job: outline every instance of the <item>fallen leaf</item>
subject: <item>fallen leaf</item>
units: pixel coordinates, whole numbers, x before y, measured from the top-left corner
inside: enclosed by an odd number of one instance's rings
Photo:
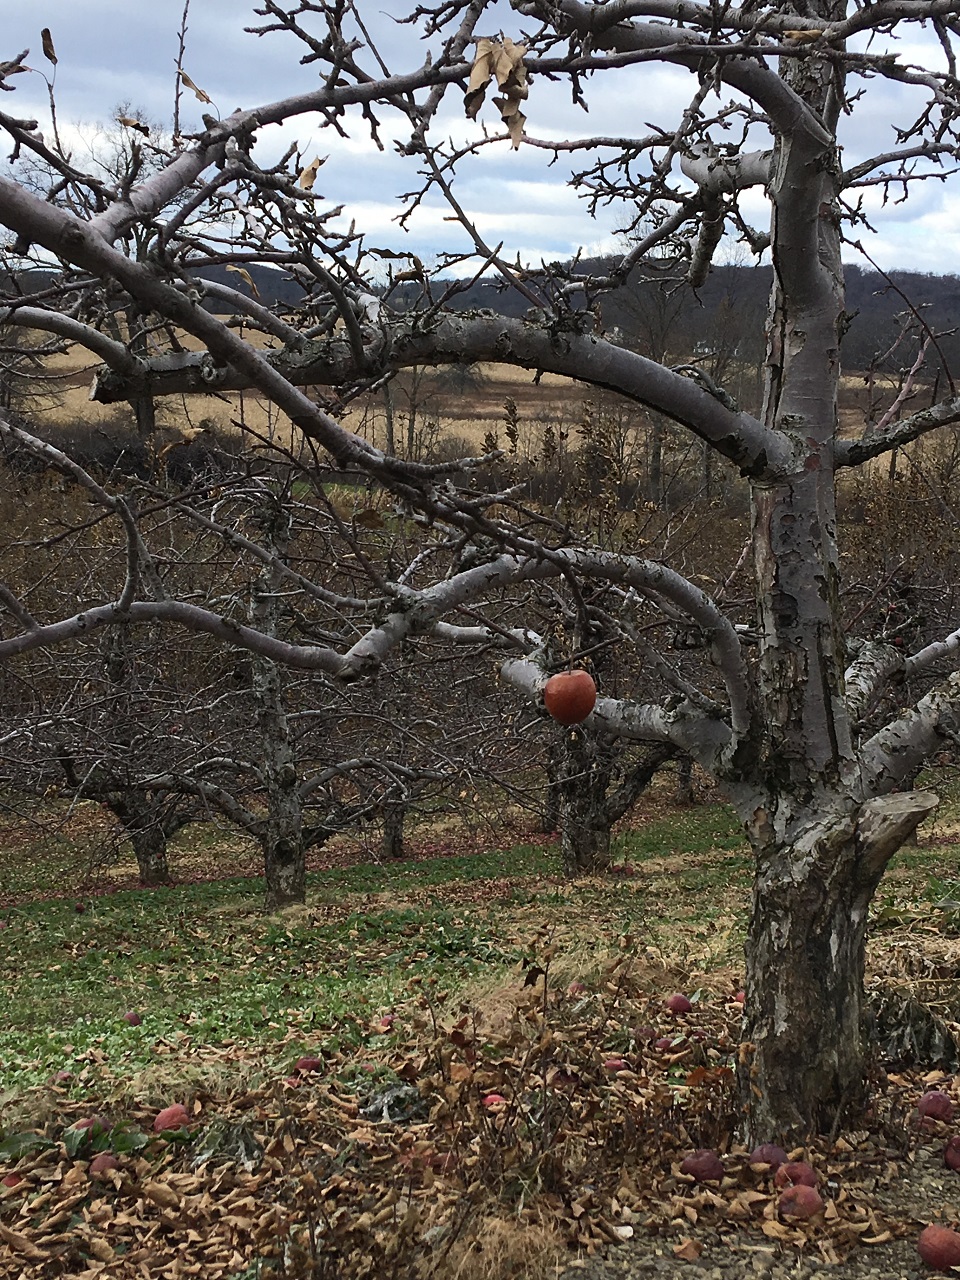
[[[696,1261],[700,1256],[703,1250],[702,1244],[692,1238],[686,1237],[678,1244],[673,1246],[673,1252],[676,1257],[685,1261]]]

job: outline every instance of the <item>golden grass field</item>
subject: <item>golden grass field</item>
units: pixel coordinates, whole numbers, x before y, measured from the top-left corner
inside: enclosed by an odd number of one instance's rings
[[[507,365],[478,365],[470,385],[457,387],[455,375],[443,370],[433,373],[416,370],[401,373],[391,386],[395,437],[399,452],[407,452],[409,422],[413,410],[413,448],[418,455],[432,450],[442,438],[454,438],[472,451],[481,451],[485,438],[492,433],[505,448],[506,401],[513,400],[519,422],[519,453],[537,455],[544,428],[549,422],[556,433],[567,433],[572,448],[580,442],[578,429],[589,406],[614,405],[616,397],[553,374],[541,374]],[[218,432],[229,431],[241,424],[257,436],[288,448],[298,444],[285,416],[263,398],[250,392],[169,397],[158,404],[158,424],[173,435],[207,421]],[[56,380],[56,395],[45,417],[61,426],[81,423],[108,431],[130,420],[126,405],[102,405],[89,400],[89,391],[100,362],[78,349],[48,359],[47,370]],[[384,391],[354,400],[339,417],[344,426],[381,447],[386,444],[386,411]],[[861,374],[847,374],[841,379],[840,429],[843,436],[860,434],[870,395]],[[872,394],[883,403],[889,403],[895,390],[881,388]],[[635,427],[644,427],[643,410],[633,410]],[[196,349],[199,344],[187,335],[183,345]]]

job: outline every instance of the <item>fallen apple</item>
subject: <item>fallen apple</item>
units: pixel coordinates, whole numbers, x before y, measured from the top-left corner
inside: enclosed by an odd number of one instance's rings
[[[953,1267],[960,1266],[960,1234],[950,1228],[937,1224],[931,1224],[922,1231],[917,1242],[917,1248],[924,1263],[938,1270],[946,1271]]]
[[[680,1166],[680,1173],[693,1177],[696,1182],[713,1181],[721,1181],[724,1175],[724,1167],[717,1153],[708,1149],[700,1149],[685,1157]]]
[[[767,1165],[774,1171],[787,1162],[787,1154],[783,1148],[775,1144],[761,1144],[749,1155],[749,1164],[754,1165]]]
[[[142,1019],[140,1015],[134,1011],[129,1011],[123,1015],[122,1020],[130,1026],[138,1026],[142,1025]]]
[[[586,993],[588,988],[582,981],[574,980],[567,986],[567,995],[571,997],[577,997]]]
[[[801,1161],[793,1162],[788,1161],[780,1164],[774,1176],[774,1183],[779,1188],[801,1185],[816,1189],[819,1181],[819,1176],[814,1168],[806,1162]]]
[[[689,998],[682,994],[678,993],[668,998],[665,1003],[665,1006],[669,1012],[677,1015],[690,1013],[693,1009],[693,1005]]]
[[[604,1069],[610,1073],[616,1073],[622,1071],[629,1070],[629,1064],[622,1058],[609,1058],[604,1063]]]
[[[88,1131],[91,1137],[97,1137],[109,1132],[111,1126],[109,1121],[102,1117],[98,1116],[94,1116],[81,1119],[72,1126],[73,1130]]]
[[[549,678],[544,686],[543,699],[546,709],[555,721],[568,727],[582,723],[592,712],[596,703],[597,690],[593,678],[585,670],[572,670],[559,673]]]
[[[492,1109],[506,1103],[507,1099],[504,1096],[497,1093],[490,1093],[482,1099],[483,1106],[488,1109]]]
[[[120,1168],[118,1158],[111,1153],[103,1152],[94,1157],[89,1166],[88,1173],[93,1177],[99,1177],[108,1172]]]
[[[170,1106],[160,1111],[154,1121],[153,1128],[156,1133],[183,1128],[189,1125],[190,1117],[185,1107],[178,1103]]]
[[[654,1048],[661,1051],[670,1051],[682,1047],[682,1042],[670,1037],[660,1037],[654,1043]]]
[[[324,1067],[324,1060],[315,1056],[303,1056],[296,1061],[293,1070],[294,1074],[307,1074],[322,1071]]]
[[[921,1117],[938,1121],[949,1122],[953,1119],[954,1107],[952,1100],[947,1094],[941,1091],[931,1090],[920,1097],[917,1106],[917,1112]]]
[[[805,1184],[796,1184],[786,1188],[779,1197],[778,1206],[780,1214],[800,1219],[809,1219],[821,1211],[824,1207],[824,1201],[815,1188]]]
[[[955,1171],[960,1171],[960,1136],[955,1136],[948,1141],[944,1153],[945,1164],[951,1169]]]
[[[6,1175],[0,1181],[0,1185],[10,1188],[16,1187],[25,1180],[22,1175],[14,1171]]]

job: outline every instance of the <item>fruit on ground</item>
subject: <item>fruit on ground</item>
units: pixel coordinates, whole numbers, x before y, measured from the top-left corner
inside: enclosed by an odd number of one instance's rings
[[[955,1171],[960,1171],[960,1136],[954,1136],[947,1144],[944,1151],[944,1156],[945,1164],[951,1169]]]
[[[626,1070],[629,1070],[629,1064],[622,1058],[610,1058],[604,1062],[604,1068],[607,1072],[614,1073]]]
[[[749,1164],[760,1164],[769,1165],[774,1171],[787,1162],[787,1154],[783,1148],[775,1144],[766,1143],[759,1146],[749,1155]]]
[[[504,1096],[497,1093],[491,1093],[483,1097],[483,1107],[490,1109],[506,1103],[507,1100]]]
[[[952,1120],[954,1111],[953,1102],[948,1095],[940,1091],[930,1091],[922,1095],[917,1105],[918,1114],[922,1117],[940,1121],[948,1122]]]
[[[938,1270],[945,1271],[960,1264],[960,1234],[947,1227],[932,1223],[922,1231],[918,1239],[917,1246],[922,1260],[929,1266]]]
[[[0,1185],[10,1188],[18,1186],[24,1179],[22,1175],[16,1172],[10,1172],[0,1181]]]
[[[686,1014],[692,1011],[693,1005],[691,1001],[683,994],[677,993],[668,998],[666,1002],[666,1007],[671,1013],[678,1014]]]
[[[774,1175],[774,1182],[777,1187],[786,1187],[792,1185],[803,1185],[813,1188],[817,1187],[819,1179],[817,1172],[807,1162],[786,1162],[781,1164]]]
[[[721,1181],[724,1175],[724,1167],[717,1153],[708,1149],[701,1149],[687,1156],[680,1165],[680,1172],[692,1177],[698,1182],[711,1181]]]
[[[294,1073],[305,1074],[322,1071],[324,1064],[321,1058],[313,1056],[305,1056],[298,1059],[294,1066]]]
[[[94,1116],[79,1120],[72,1127],[76,1130],[89,1130],[91,1138],[107,1133],[111,1127],[109,1121],[99,1116]]]
[[[178,1103],[164,1109],[160,1111],[155,1119],[153,1127],[156,1133],[182,1128],[190,1124],[190,1118],[185,1107]]]
[[[119,1169],[119,1161],[112,1153],[104,1152],[97,1155],[90,1163],[88,1171],[91,1176],[98,1177],[109,1171]]]
[[[544,705],[552,718],[562,725],[569,727],[583,722],[595,708],[597,690],[593,678],[584,669],[558,673],[547,680],[543,692]]]
[[[809,1219],[819,1212],[824,1208],[824,1201],[814,1187],[802,1183],[787,1187],[781,1194],[778,1203],[778,1207],[781,1214],[800,1219]]]
[[[122,1020],[130,1026],[140,1026],[142,1023],[142,1019],[139,1014],[134,1011],[129,1011],[123,1015]]]

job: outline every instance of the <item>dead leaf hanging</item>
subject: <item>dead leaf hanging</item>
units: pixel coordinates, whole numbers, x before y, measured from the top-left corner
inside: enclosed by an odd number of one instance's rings
[[[58,61],[52,36],[49,28],[43,28],[41,32],[42,51],[44,55],[50,63],[56,66]]]
[[[131,117],[121,115],[117,117],[117,122],[123,126],[134,129],[145,136],[149,135],[149,127],[145,125],[140,121]]]
[[[315,157],[313,161],[301,171],[298,179],[298,183],[301,189],[312,191],[315,183],[318,172],[322,162],[319,157]]]
[[[253,296],[256,298],[260,297],[259,291],[256,284],[248,270],[239,266],[229,264],[226,268],[227,272],[237,273],[249,287]]]
[[[495,79],[501,94],[493,100],[508,131],[514,149],[519,147],[526,118],[520,108],[520,103],[528,97],[529,87],[523,59],[526,54],[526,46],[514,42],[508,36],[499,42],[484,38],[477,41],[477,51],[464,101],[467,117],[476,119],[490,81]]]
[[[197,86],[187,74],[186,72],[180,69],[179,73],[181,81],[188,89],[192,91],[200,102],[210,104],[212,101],[208,94],[202,89]]]

